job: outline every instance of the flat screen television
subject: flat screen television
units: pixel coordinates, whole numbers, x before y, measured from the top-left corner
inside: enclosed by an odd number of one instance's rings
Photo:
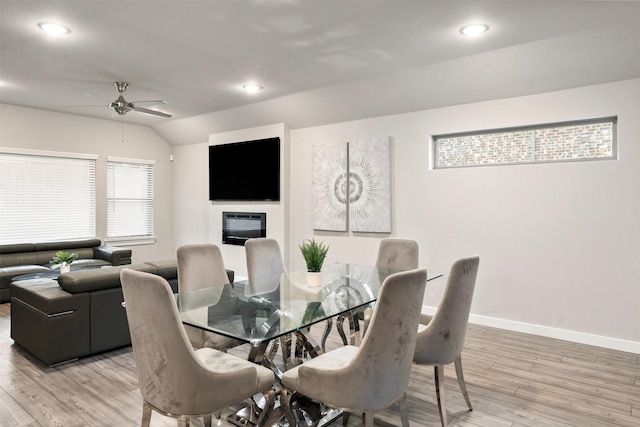
[[[263,139],[209,146],[209,200],[214,201],[280,201],[280,137]]]

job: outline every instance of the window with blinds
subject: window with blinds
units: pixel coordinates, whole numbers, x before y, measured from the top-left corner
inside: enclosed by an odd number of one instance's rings
[[[0,244],[39,242],[95,238],[96,234],[96,203],[95,176],[97,156],[71,153],[63,153],[3,148],[0,151]]]
[[[153,167],[155,162],[150,160],[138,160],[107,157],[107,241],[128,241],[145,242],[155,240],[153,232]]]

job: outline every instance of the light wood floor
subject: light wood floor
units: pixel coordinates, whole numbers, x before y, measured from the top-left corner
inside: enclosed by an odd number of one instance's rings
[[[627,353],[484,327],[470,325],[463,357],[464,372],[474,411],[468,411],[457,384],[453,367],[446,367],[447,406],[451,425],[476,427],[573,426],[640,426],[640,355]],[[53,368],[44,366],[10,340],[10,304],[0,304],[0,426],[139,426],[142,405],[132,352],[129,347]],[[417,367],[413,370],[408,397],[412,427],[439,426],[431,368]],[[400,422],[395,407],[376,415],[375,426],[399,426]],[[151,426],[176,426],[175,420],[153,413]],[[349,427],[362,425],[359,417],[351,417]],[[245,356],[246,348],[240,347],[233,352]],[[203,426],[199,420],[191,425]],[[222,419],[220,425],[231,425]],[[338,345],[335,339],[330,346]]]

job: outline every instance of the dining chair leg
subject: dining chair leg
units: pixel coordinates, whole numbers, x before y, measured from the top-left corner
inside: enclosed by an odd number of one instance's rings
[[[150,421],[152,412],[152,408],[147,402],[143,402],[143,410],[141,423],[141,427],[149,427],[150,425]]]
[[[285,387],[282,389],[280,397],[281,399],[281,406],[287,421],[290,427],[296,427],[297,425],[293,411],[291,405],[291,401],[292,397],[295,392],[292,392]]]
[[[366,411],[364,414],[364,426],[367,427],[374,427],[374,415],[373,411]]]
[[[348,424],[350,417],[351,413],[349,412],[344,411],[342,414],[342,416],[343,426],[346,427]]]
[[[403,427],[410,427],[409,424],[408,408],[406,396],[406,392],[400,399],[398,402],[399,410],[402,426]]]
[[[462,392],[464,398],[468,406],[470,411],[474,411],[473,410],[467,390],[466,385],[464,378],[461,359],[461,356],[458,356],[454,361],[456,373],[459,385]]]
[[[259,417],[256,424],[258,426],[262,426],[271,413],[274,407],[275,401],[275,390],[272,388],[268,390],[262,392],[266,400],[264,407],[262,409]]]
[[[204,425],[206,427],[211,427],[212,425],[212,415],[205,415],[204,417],[203,415]]]
[[[436,394],[438,406],[439,413],[441,421],[442,427],[447,427],[447,418],[445,401],[444,378],[444,367],[441,365],[435,365],[434,368],[434,381],[436,389]]]

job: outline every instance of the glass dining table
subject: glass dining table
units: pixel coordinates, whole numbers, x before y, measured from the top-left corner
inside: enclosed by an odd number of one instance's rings
[[[322,270],[322,286],[309,286],[306,271],[293,271],[277,275],[237,281],[223,286],[209,287],[194,291],[178,292],[175,296],[182,323],[242,341],[250,345],[248,360],[271,368],[279,380],[287,368],[303,362],[305,358],[314,357],[323,352],[328,334],[332,327],[333,319],[348,319],[350,344],[359,344],[361,333],[358,321],[353,314],[375,302],[384,279],[397,271],[370,266],[344,263],[327,263]],[[251,413],[229,416],[229,421],[239,426],[252,425]],[[323,323],[322,345],[318,344],[310,334],[310,328],[317,323]],[[279,365],[275,360],[279,347],[283,355],[283,362]],[[427,281],[442,277],[440,273],[429,273]],[[341,324],[338,330],[341,334],[343,343],[348,343]],[[295,337],[295,357],[291,361],[291,348]],[[271,343],[271,350],[266,352]]]

